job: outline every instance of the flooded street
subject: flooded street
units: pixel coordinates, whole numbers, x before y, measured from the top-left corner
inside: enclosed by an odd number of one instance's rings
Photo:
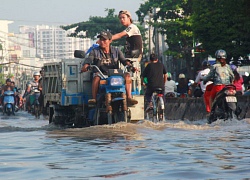
[[[0,116],[0,169],[1,179],[61,179],[144,179],[239,179],[250,178],[249,170],[250,162],[250,119],[239,121],[234,120],[229,122],[218,121],[208,126],[205,120],[201,120],[192,122],[188,121],[167,121],[163,123],[154,124],[148,121],[142,121],[135,124],[130,124],[120,123],[110,126],[106,125],[75,129],[63,129],[48,124],[48,120],[42,118],[38,120],[25,112],[18,112],[16,116]]]

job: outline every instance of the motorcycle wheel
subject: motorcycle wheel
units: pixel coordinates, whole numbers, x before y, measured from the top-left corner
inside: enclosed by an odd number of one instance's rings
[[[10,116],[11,114],[11,113],[10,109],[7,109],[7,115]]]
[[[39,119],[40,117],[39,111],[39,107],[40,106],[36,105],[34,107],[34,113],[36,118]]]
[[[236,103],[227,103],[228,107],[228,112],[225,114],[227,114],[225,120],[229,120],[227,119],[232,120],[234,117],[234,115],[237,116],[233,113],[235,112],[237,107]]]
[[[129,121],[128,116],[128,112],[126,111],[122,111],[114,113],[114,121],[115,123],[120,122],[124,122],[128,123]]]
[[[158,99],[156,103],[157,111],[157,120],[160,121],[164,121],[165,120],[164,109],[164,102],[162,98],[161,97],[159,98]]]

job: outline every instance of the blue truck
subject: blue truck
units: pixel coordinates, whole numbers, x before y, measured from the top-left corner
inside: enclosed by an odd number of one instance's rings
[[[88,104],[88,100],[92,98],[91,88],[92,86],[92,72],[90,71],[84,73],[80,73],[82,64],[84,64],[85,58],[76,58],[72,59],[64,59],[57,62],[53,62],[45,63],[44,66],[43,87],[44,105],[47,109],[49,117],[49,123],[52,123],[56,125],[72,127],[85,127],[93,125],[110,124],[118,122],[117,118],[116,116],[116,120],[110,121],[103,120],[106,118],[100,115],[100,113],[104,114],[108,114],[107,108],[98,109],[98,107],[94,107]],[[144,96],[139,94],[138,91],[140,80],[138,75],[131,74],[133,83],[133,98],[138,99],[138,104],[132,106],[128,106],[126,116],[128,117],[122,118],[128,122],[134,122],[144,119]],[[138,61],[135,57],[132,61]]]

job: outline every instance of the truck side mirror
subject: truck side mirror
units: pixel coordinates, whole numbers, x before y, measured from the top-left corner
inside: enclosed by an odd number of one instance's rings
[[[79,50],[75,50],[74,53],[74,57],[77,58],[85,58],[85,51]]]

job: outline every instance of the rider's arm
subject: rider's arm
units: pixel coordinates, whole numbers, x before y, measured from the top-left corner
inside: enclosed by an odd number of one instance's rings
[[[227,69],[229,70],[229,74],[231,83],[234,81],[234,77],[235,78],[233,73],[230,67]]]
[[[195,80],[195,83],[198,84],[201,80],[201,71],[200,71],[197,76]]]
[[[89,65],[93,63],[94,59],[94,50],[92,50],[89,54],[88,58],[86,59],[81,69],[81,72],[85,72],[89,69],[87,69]]]
[[[127,36],[127,35],[126,31],[122,31],[122,32],[116,34],[112,36],[112,40],[116,40],[122,38],[123,36]]]
[[[150,66],[146,66],[146,67],[142,73],[141,75],[142,85],[146,85],[144,81],[144,80],[147,76],[148,68]]]
[[[144,86],[145,85],[144,81],[144,77],[142,75],[141,78],[141,85]]]
[[[93,63],[95,56],[95,52],[94,54],[95,49],[93,49],[89,54],[88,58],[86,58],[84,64],[93,64]]]
[[[202,81],[201,78],[201,70],[196,77],[196,78],[193,84],[191,85],[195,87],[198,86],[199,82]]]
[[[122,52],[118,49],[118,59],[124,66],[129,65],[131,65],[130,61],[127,60],[124,56]]]
[[[42,82],[39,82],[38,87],[39,90],[42,91]]]
[[[164,65],[163,66],[163,73],[164,85],[166,83],[167,79],[167,72]]]
[[[162,75],[165,77],[163,77],[164,79],[164,85],[166,83],[167,79],[167,74]]]
[[[207,75],[202,78],[203,82],[206,82],[214,79],[214,76],[216,69],[214,66],[212,66],[209,73],[207,74],[209,75]]]
[[[174,89],[175,93],[177,90],[177,86],[175,82],[174,83]]]

